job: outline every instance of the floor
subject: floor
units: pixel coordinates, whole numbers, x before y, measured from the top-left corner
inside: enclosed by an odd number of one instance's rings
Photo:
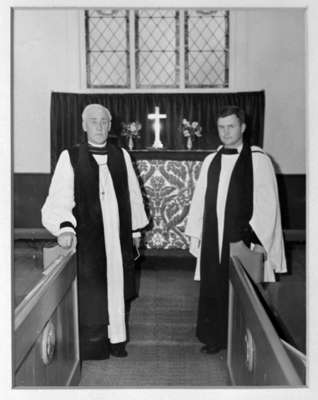
[[[140,272],[140,295],[132,304],[130,319],[130,341],[127,347],[128,357],[123,359],[110,358],[104,361],[87,361],[83,363],[80,386],[135,387],[146,387],[225,386],[229,384],[226,363],[226,352],[223,351],[215,355],[205,355],[199,352],[201,345],[195,337],[195,324],[198,290],[198,283],[193,281],[193,272],[188,270],[171,269],[145,269]]]

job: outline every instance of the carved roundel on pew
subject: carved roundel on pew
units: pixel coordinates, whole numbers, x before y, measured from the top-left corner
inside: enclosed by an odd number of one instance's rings
[[[55,327],[54,325],[50,320],[45,327],[43,331],[41,345],[41,357],[44,364],[46,365],[50,364],[53,358],[55,349],[56,341],[56,336]]]
[[[246,352],[245,364],[249,372],[252,372],[254,367],[255,361],[255,346],[254,342],[253,337],[249,329],[247,329],[245,335],[244,340],[245,338]]]

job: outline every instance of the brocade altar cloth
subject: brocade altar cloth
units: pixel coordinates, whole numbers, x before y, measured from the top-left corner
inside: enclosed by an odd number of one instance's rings
[[[150,224],[145,233],[145,245],[146,249],[188,249],[189,245],[189,241],[184,233],[190,205],[196,181],[198,179],[201,166],[201,161],[193,160],[139,160],[137,162],[137,167],[143,186],[146,207],[150,218]]]

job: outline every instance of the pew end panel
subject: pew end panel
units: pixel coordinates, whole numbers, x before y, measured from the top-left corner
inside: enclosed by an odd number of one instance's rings
[[[290,346],[286,346],[279,337],[258,296],[250,279],[244,269],[242,261],[236,256],[232,256],[230,263],[229,304],[229,322],[227,363],[232,384],[243,386],[288,386],[297,387],[304,386],[306,382],[306,360],[304,355]]]
[[[73,386],[78,384],[80,379],[80,370],[78,330],[77,288],[76,267],[76,255],[69,252],[62,252],[52,257],[47,266],[43,265],[43,254],[38,245],[21,245],[14,250],[19,250],[15,256],[14,271],[16,289],[15,294],[13,363],[14,367],[13,376],[13,387],[21,387]],[[28,282],[27,276],[31,278]]]

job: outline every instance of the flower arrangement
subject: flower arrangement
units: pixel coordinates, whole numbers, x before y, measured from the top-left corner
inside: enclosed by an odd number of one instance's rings
[[[126,136],[128,139],[128,146],[130,150],[132,150],[134,146],[133,138],[134,139],[139,139],[140,137],[139,131],[141,130],[142,126],[138,121],[132,121],[134,122],[126,123],[122,123],[122,130],[121,134],[122,136]]]
[[[122,136],[126,136],[128,137],[130,136],[134,138],[140,138],[139,131],[141,130],[142,126],[138,121],[132,121],[134,122],[126,123],[122,123]]]
[[[187,148],[190,149],[192,148],[192,142],[198,137],[202,137],[201,130],[202,132],[202,128],[197,121],[193,121],[191,122],[184,118],[182,121],[182,125],[181,129],[184,137],[187,138]]]
[[[195,121],[191,122],[185,119],[183,119],[182,122],[182,130],[184,137],[190,137],[193,139],[195,139],[195,137],[202,137],[201,130],[202,132],[202,128],[197,121]]]

